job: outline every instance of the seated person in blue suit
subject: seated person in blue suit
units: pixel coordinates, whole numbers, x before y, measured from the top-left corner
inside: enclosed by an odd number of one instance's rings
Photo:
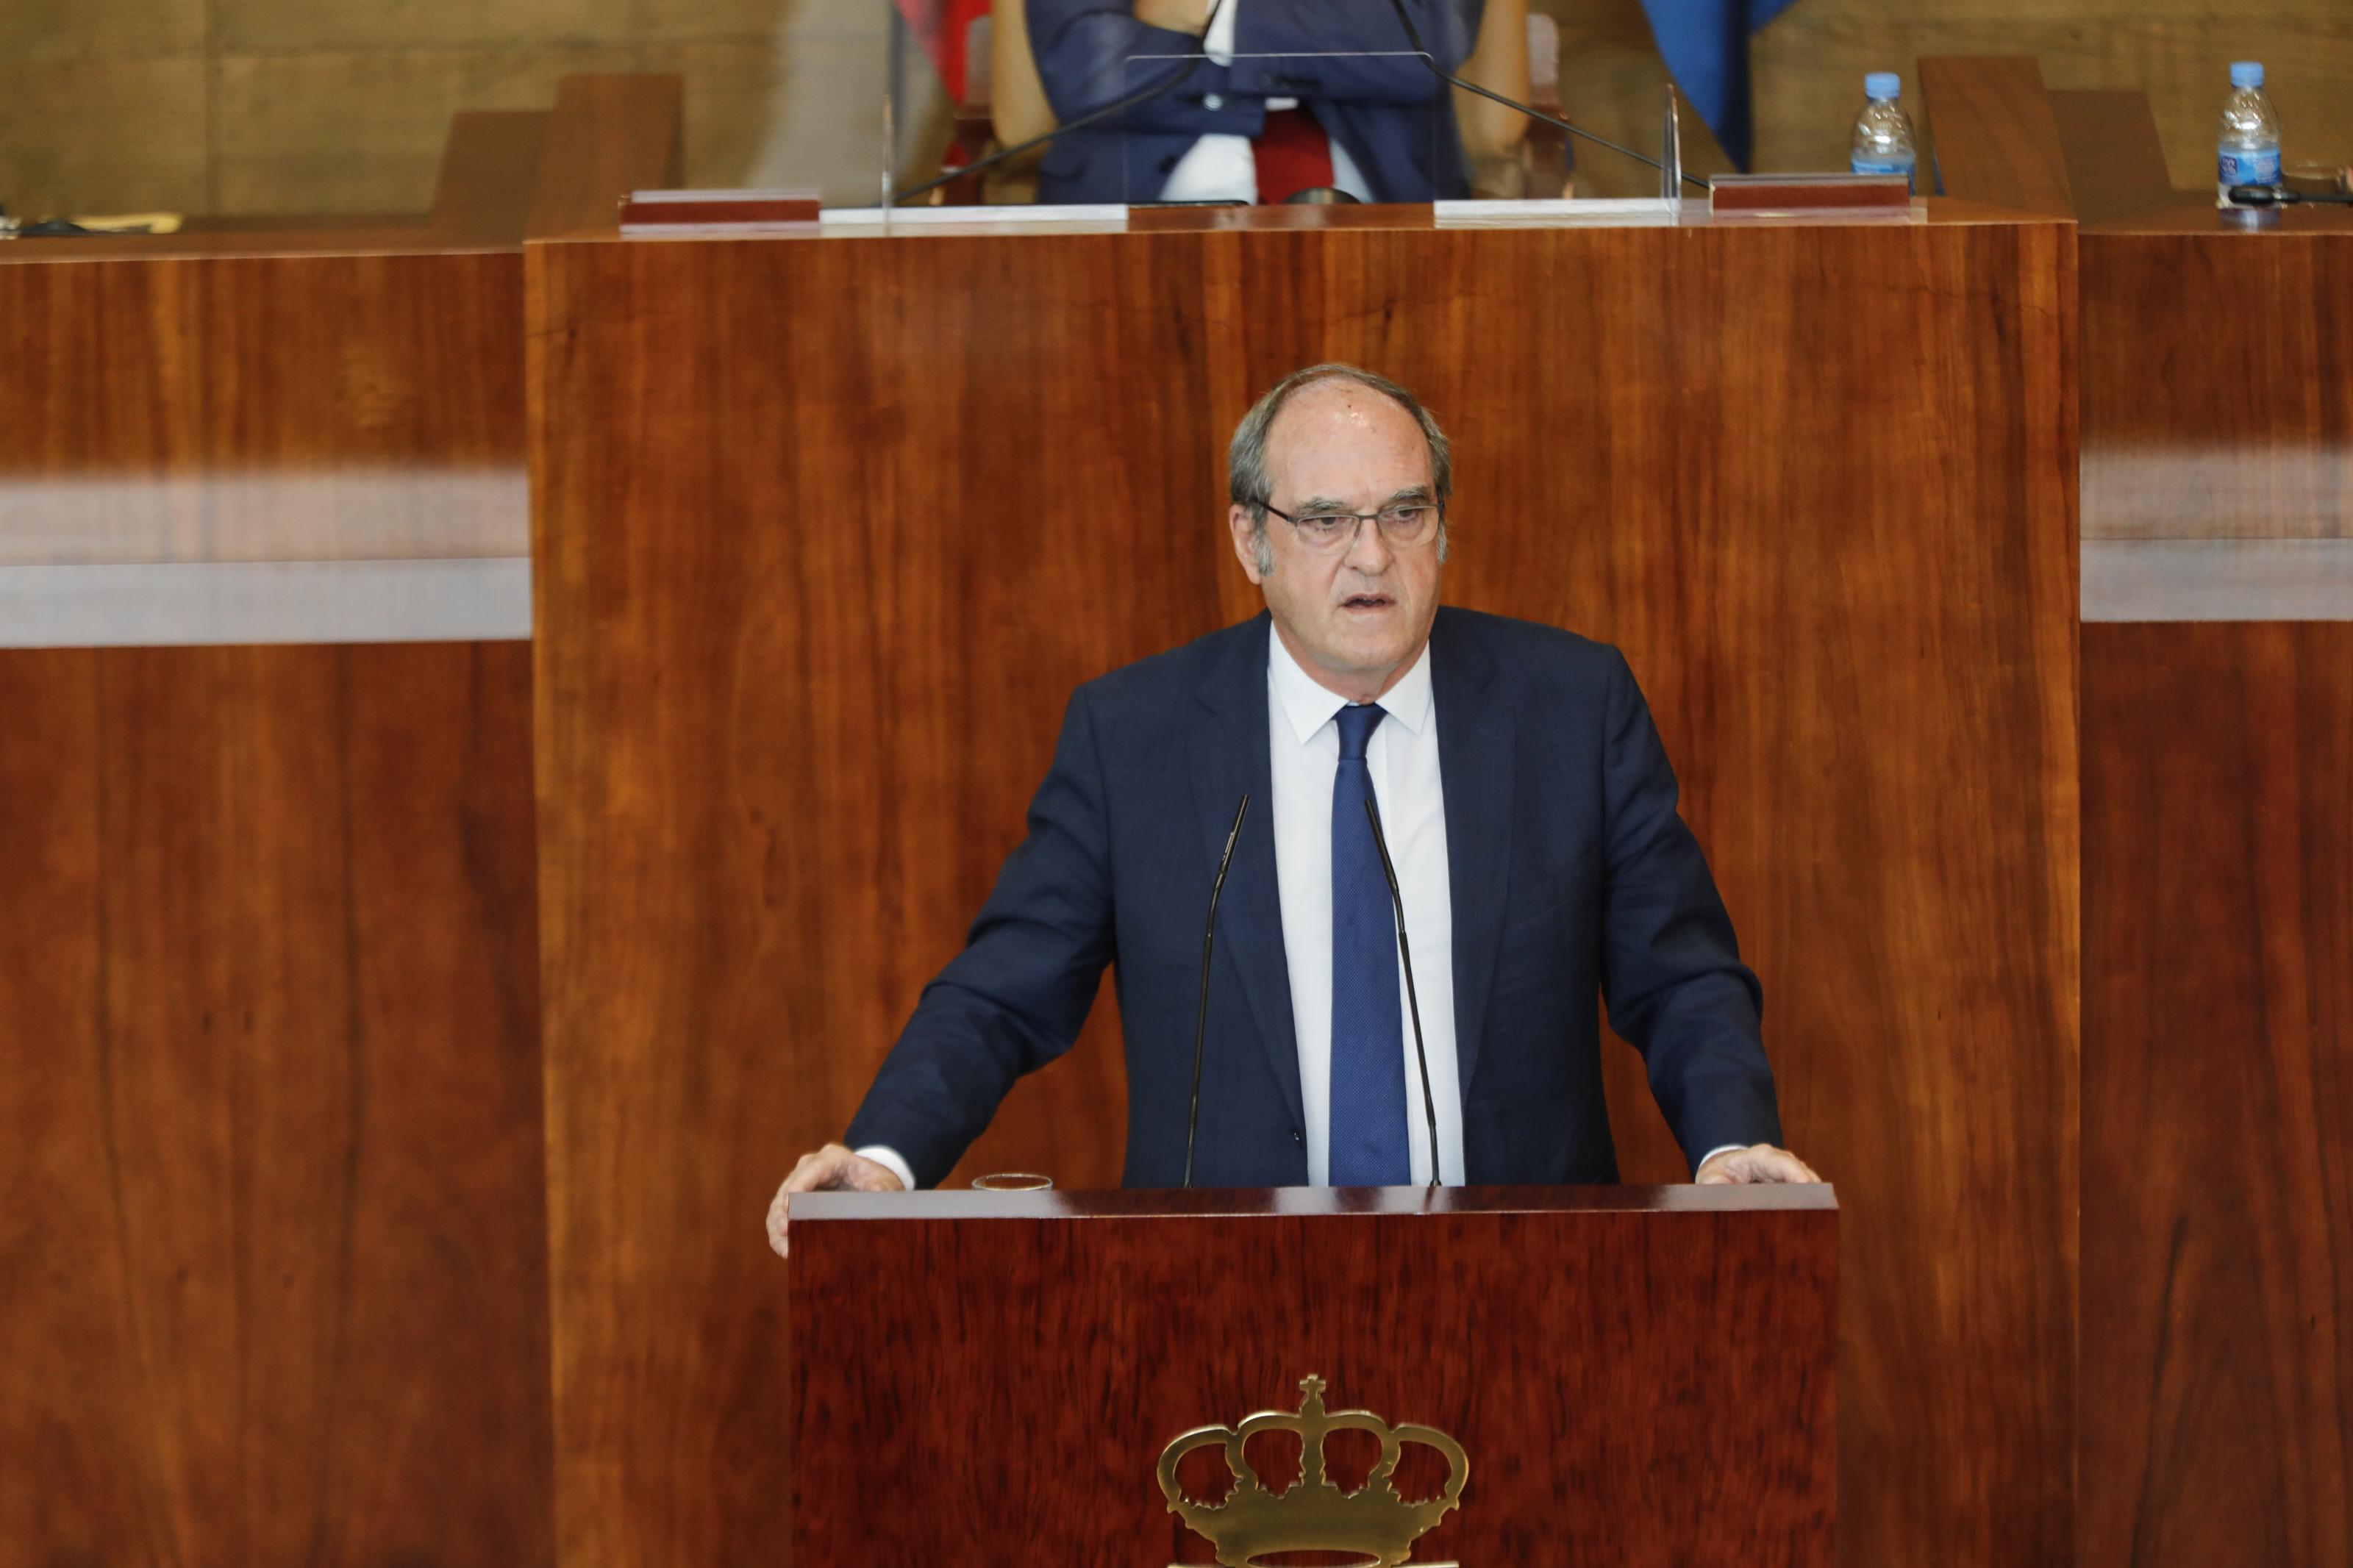
[[[1468,180],[1448,89],[1417,58],[1388,0],[1027,0],[1027,26],[1039,76],[1058,122],[1066,124],[1179,71],[1183,56],[1206,54],[1173,89],[1097,125],[1071,131],[1050,144],[1039,167],[1038,199],[1047,203],[1185,201],[1281,202],[1302,189],[1332,185],[1363,201],[1420,202],[1469,195]],[[1478,27],[1482,0],[1402,0],[1436,63],[1453,71],[1471,55]],[[1359,58],[1314,58],[1357,50],[1389,52]]]
[[[790,1192],[936,1185],[980,1133],[1017,1079],[1071,1047],[1108,963],[1114,966],[1129,1082],[1125,1184],[1176,1187],[1186,1171],[1202,929],[1209,888],[1242,796],[1250,797],[1218,910],[1192,1178],[1199,1185],[1480,1184],[1614,1183],[1618,1173],[1603,1093],[1597,997],[1607,1001],[1612,1028],[1643,1052],[1651,1089],[1699,1182],[1813,1182],[1814,1173],[1785,1149],[1759,1030],[1761,997],[1697,844],[1678,814],[1676,782],[1633,676],[1617,650],[1555,628],[1439,605],[1451,472],[1446,437],[1405,389],[1352,367],[1321,365],[1286,378],[1244,417],[1229,447],[1230,542],[1266,613],[1080,687],[1028,825],[960,953],[926,989],[841,1142],[803,1157],[770,1206],[769,1237],[782,1252]],[[1410,948],[1399,952],[1368,795],[1398,879]]]

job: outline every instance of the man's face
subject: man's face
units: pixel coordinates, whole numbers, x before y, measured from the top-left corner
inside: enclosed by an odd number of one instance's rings
[[[1365,521],[1345,545],[1320,550],[1305,544],[1292,524],[1270,512],[1265,524],[1272,570],[1261,573],[1250,512],[1238,505],[1229,510],[1229,530],[1246,574],[1261,588],[1277,630],[1294,658],[1321,683],[1360,702],[1378,697],[1411,665],[1427,641],[1438,606],[1440,573],[1436,538],[1402,551],[1388,543],[1376,522]],[[1415,419],[1394,400],[1352,381],[1330,379],[1302,388],[1284,404],[1269,431],[1267,458],[1272,506],[1294,516],[1334,510],[1370,513],[1389,506],[1436,502],[1427,443]]]

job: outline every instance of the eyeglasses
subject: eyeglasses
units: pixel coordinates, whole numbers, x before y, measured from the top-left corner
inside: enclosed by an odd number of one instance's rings
[[[1435,535],[1440,510],[1433,504],[1417,503],[1387,508],[1372,514],[1343,511],[1314,512],[1295,516],[1264,502],[1264,510],[1292,524],[1302,543],[1319,552],[1352,546],[1365,521],[1376,521],[1384,542],[1393,549],[1409,549],[1428,542]]]

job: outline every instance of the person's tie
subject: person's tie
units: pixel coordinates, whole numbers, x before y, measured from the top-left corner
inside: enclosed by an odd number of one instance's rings
[[[1300,190],[1333,186],[1335,179],[1328,136],[1306,110],[1296,109],[1266,112],[1261,134],[1251,143],[1258,187],[1257,199],[1260,205],[1280,204]]]
[[[1377,704],[1345,707],[1337,715],[1340,749],[1332,810],[1333,991],[1330,1089],[1329,1182],[1335,1186],[1401,1185],[1410,1182],[1398,962],[1388,884],[1365,805],[1373,794],[1366,753],[1370,735],[1386,714]]]

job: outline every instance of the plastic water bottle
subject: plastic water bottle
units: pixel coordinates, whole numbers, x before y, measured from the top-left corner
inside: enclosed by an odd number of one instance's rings
[[[1912,124],[1899,104],[1900,77],[1894,72],[1873,72],[1865,77],[1866,103],[1854,122],[1851,144],[1851,168],[1857,174],[1902,174],[1916,194],[1916,141]]]
[[[2222,109],[2218,130],[2218,206],[2230,207],[2229,192],[2233,185],[2277,185],[2281,179],[2280,124],[2274,107],[2263,91],[2264,70],[2259,62],[2239,61],[2229,67],[2232,91]]]

